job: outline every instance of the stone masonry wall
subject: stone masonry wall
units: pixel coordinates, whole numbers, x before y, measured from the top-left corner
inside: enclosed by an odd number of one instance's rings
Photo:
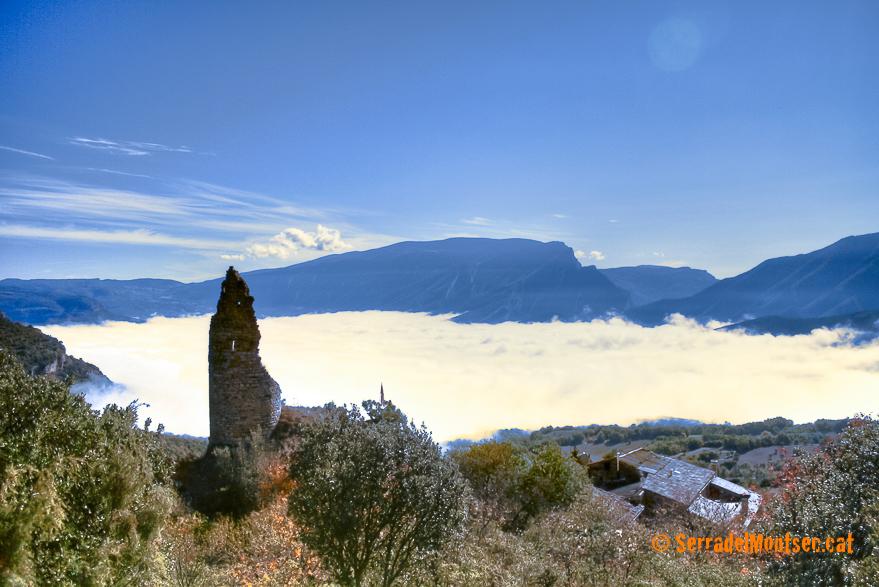
[[[245,437],[259,425],[267,436],[278,421],[281,408],[280,387],[270,376],[261,362],[258,351],[260,334],[253,308],[253,298],[246,283],[234,268],[230,266],[223,283],[216,314],[211,318],[209,350],[209,382],[210,446],[231,445]]]

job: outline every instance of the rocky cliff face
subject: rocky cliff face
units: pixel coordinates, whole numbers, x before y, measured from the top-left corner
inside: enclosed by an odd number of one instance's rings
[[[281,408],[280,387],[270,376],[261,362],[258,351],[260,334],[253,308],[253,298],[246,283],[234,268],[230,267],[223,282],[216,314],[212,317],[210,327],[209,362],[210,446],[231,445],[248,436],[255,428],[260,427],[267,436],[278,422]]]

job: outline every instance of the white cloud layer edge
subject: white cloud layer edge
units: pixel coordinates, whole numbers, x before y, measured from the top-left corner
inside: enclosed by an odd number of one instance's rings
[[[365,398],[377,399],[382,382],[387,395],[416,422],[424,422],[439,442],[459,438],[481,438],[500,428],[535,429],[546,425],[629,424],[645,419],[680,417],[705,421],[743,423],[782,415],[800,423],[821,418],[840,418],[879,410],[879,339],[853,346],[851,330],[816,330],[810,335],[789,337],[757,336],[717,331],[680,317],[664,327],[643,328],[618,318],[588,323],[507,324],[456,324],[444,316],[390,312],[343,313],[260,319],[262,359],[290,405],[322,405],[329,401],[358,404]],[[86,397],[98,408],[111,401],[124,405],[136,399],[150,405],[139,412],[177,434],[209,435],[207,357],[209,316],[183,318],[154,318],[143,324],[108,322],[101,325],[45,326],[40,329],[64,342],[69,353],[99,366],[118,386],[112,390],[90,391]]]

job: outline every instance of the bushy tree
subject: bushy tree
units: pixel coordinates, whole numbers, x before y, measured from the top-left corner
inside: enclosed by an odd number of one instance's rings
[[[852,533],[852,553],[799,553],[770,563],[770,573],[787,585],[810,586],[853,585],[879,586],[879,565],[876,561],[876,548],[879,543],[879,526],[876,519],[879,512],[879,423],[866,417],[854,421],[837,437],[829,441],[816,453],[805,453],[788,462],[780,474],[783,490],[782,498],[774,502],[771,508],[772,533],[778,535],[806,536],[844,538]]]
[[[89,586],[144,583],[148,574],[152,543],[171,504],[171,492],[162,485],[168,474],[160,448],[159,433],[137,427],[137,406],[107,406],[101,414],[93,410],[83,397],[69,392],[69,384],[46,377],[29,377],[7,351],[0,350],[0,582],[23,581],[39,585]]]
[[[301,540],[320,556],[337,581],[346,586],[360,586],[368,575],[374,574],[382,587],[390,587],[409,569],[441,550],[463,521],[464,488],[454,463],[445,457],[424,426],[419,428],[400,420],[400,411],[373,403],[365,406],[373,417],[367,421],[356,407],[348,409],[328,403],[324,417],[304,428],[298,448],[291,457],[291,477],[295,484],[288,501],[288,512],[301,527]]]
[[[519,511],[521,507],[518,491],[521,478],[527,470],[527,461],[510,443],[491,440],[451,451],[450,456],[457,462],[462,474],[466,478],[472,489],[475,498],[473,516],[485,525],[491,520],[501,521],[512,519]]]
[[[545,510],[569,505],[587,483],[587,477],[582,467],[562,452],[558,445],[550,444],[537,449],[529,457],[529,467],[518,483],[517,491],[521,497],[522,505],[519,516],[510,521],[509,528],[519,528],[524,521]]]
[[[582,467],[562,452],[558,445],[553,443],[544,445],[527,454],[519,454],[509,443],[489,441],[453,451],[451,455],[458,463],[462,473],[472,488],[477,501],[478,517],[493,519],[500,522],[508,530],[521,530],[531,518],[542,511],[569,504],[588,482]]]

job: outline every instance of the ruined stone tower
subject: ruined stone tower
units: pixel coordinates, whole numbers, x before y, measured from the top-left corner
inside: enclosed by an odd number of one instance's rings
[[[221,445],[231,445],[245,437],[259,425],[267,435],[278,421],[281,408],[280,387],[270,376],[261,362],[258,352],[260,334],[253,308],[253,298],[246,283],[234,268],[230,266],[223,283],[216,314],[211,318],[209,345],[209,381],[210,447]]]

